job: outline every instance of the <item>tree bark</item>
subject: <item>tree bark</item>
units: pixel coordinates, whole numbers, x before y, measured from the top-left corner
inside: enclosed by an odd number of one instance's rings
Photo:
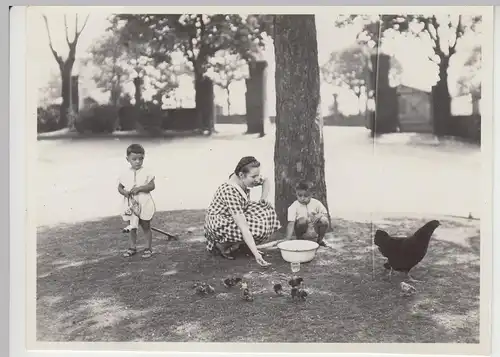
[[[275,198],[277,214],[282,224],[286,224],[288,207],[295,200],[294,187],[299,180],[305,179],[311,181],[315,188],[314,197],[321,201],[328,210],[325,176],[325,169],[323,135],[323,121],[320,109],[320,81],[316,32],[314,15],[284,15],[275,17],[274,23],[275,58],[276,64],[276,134],[274,158],[275,168]]]
[[[136,108],[140,108],[142,104],[142,86],[143,82],[142,78],[138,77],[137,77],[133,79],[134,88],[135,88],[134,96],[135,102],[135,106]]]
[[[451,123],[451,97],[449,92],[448,79],[449,57],[445,56],[442,56],[439,66],[439,78],[437,83],[432,89],[433,120],[433,124],[434,134],[437,136],[446,136],[452,128],[448,128]]]
[[[226,90],[227,100],[227,111],[228,109],[227,115],[230,116],[231,114],[231,107],[230,94],[230,90],[229,85],[224,89]]]
[[[202,75],[197,75],[195,71],[195,99],[196,111],[198,119],[198,125],[197,125],[200,129],[207,130],[209,135],[215,132],[215,116],[214,93],[213,84],[212,80]]]
[[[61,78],[61,92],[62,102],[60,106],[60,116],[59,127],[64,128],[68,126],[68,116],[70,107],[71,95],[71,78],[73,63],[68,61],[60,68]]]
[[[334,94],[333,95],[333,104],[332,109],[334,117],[335,116],[337,116],[339,112],[338,105],[338,94],[336,93]]]
[[[71,102],[72,110],[75,114],[79,113],[79,100],[80,102],[79,95],[79,76],[75,75],[71,77]]]
[[[246,94],[246,106],[247,134],[254,134],[258,133],[261,137],[265,136],[264,119],[265,121],[266,92],[266,74],[267,62],[263,61],[251,61],[249,64],[249,78],[245,80],[247,89]]]

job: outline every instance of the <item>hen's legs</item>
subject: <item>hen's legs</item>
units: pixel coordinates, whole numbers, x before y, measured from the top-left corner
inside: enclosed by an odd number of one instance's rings
[[[414,279],[410,274],[410,272],[407,272],[407,277],[409,281],[417,283],[419,282],[423,282],[422,281]]]

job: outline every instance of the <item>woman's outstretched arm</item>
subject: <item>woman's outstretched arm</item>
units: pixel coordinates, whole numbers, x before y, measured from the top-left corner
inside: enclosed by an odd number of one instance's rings
[[[255,241],[252,234],[251,233],[246,218],[243,213],[238,213],[233,216],[233,218],[236,224],[241,231],[245,242],[254,256],[259,253],[258,252]]]

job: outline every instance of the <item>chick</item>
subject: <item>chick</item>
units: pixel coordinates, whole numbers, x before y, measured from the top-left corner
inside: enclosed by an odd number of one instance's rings
[[[280,296],[284,295],[283,294],[283,289],[282,284],[278,283],[275,283],[273,286],[273,288],[276,294]]]
[[[207,293],[211,294],[215,292],[214,286],[213,288],[210,284],[205,283],[205,285],[204,285],[207,292]]]
[[[197,282],[193,286],[194,289],[197,294],[202,295],[211,294],[215,292],[215,290],[210,284]]]
[[[298,297],[301,301],[305,301],[307,296],[308,296],[308,295],[307,291],[303,289],[299,289],[298,292]]]
[[[241,285],[242,295],[241,295],[243,300],[248,301],[253,301],[253,297],[251,292],[250,291],[246,282],[243,282]]]
[[[205,295],[207,292],[205,286],[201,283],[194,283],[192,288],[196,290],[194,291],[199,295]]]
[[[416,293],[416,288],[409,284],[404,282],[401,282],[400,285],[401,291],[403,296],[411,296],[412,294]]]
[[[236,285],[242,281],[242,279],[238,277],[234,278],[235,277],[231,277],[223,280],[223,285],[227,288],[228,288],[232,287]]]
[[[303,282],[303,278],[299,277],[293,277],[288,283],[292,288],[300,286]]]

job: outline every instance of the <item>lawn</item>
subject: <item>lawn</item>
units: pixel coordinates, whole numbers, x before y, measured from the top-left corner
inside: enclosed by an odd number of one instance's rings
[[[327,239],[333,248],[321,248],[313,262],[303,265],[299,274],[304,278],[309,295],[306,302],[291,301],[287,288],[285,296],[279,298],[272,290],[272,281],[285,282],[291,275],[289,265],[282,260],[278,249],[267,250],[272,267],[267,269],[259,268],[254,260],[243,256],[231,262],[205,253],[202,230],[203,210],[161,212],[155,217],[154,226],[167,229],[180,235],[179,241],[168,241],[159,234],[154,234],[155,255],[146,261],[139,254],[131,259],[122,258],[121,253],[126,247],[128,237],[120,232],[123,222],[117,217],[82,223],[38,228],[37,249],[37,341],[142,341],[179,342],[194,341],[217,342],[407,342],[479,343],[479,220],[440,219],[442,224],[431,243],[428,254],[413,273],[414,277],[425,282],[414,284],[418,291],[414,296],[405,297],[400,294],[399,282],[404,278],[398,274],[389,282],[380,254],[371,248],[371,230],[380,227],[394,233],[411,231],[423,223],[423,219],[391,217],[371,223],[363,220],[334,220],[334,229]],[[241,300],[239,288],[227,289],[220,282],[230,274],[242,276],[256,295],[252,303]],[[191,287],[195,281],[206,281],[217,289],[213,296],[197,296]]]

